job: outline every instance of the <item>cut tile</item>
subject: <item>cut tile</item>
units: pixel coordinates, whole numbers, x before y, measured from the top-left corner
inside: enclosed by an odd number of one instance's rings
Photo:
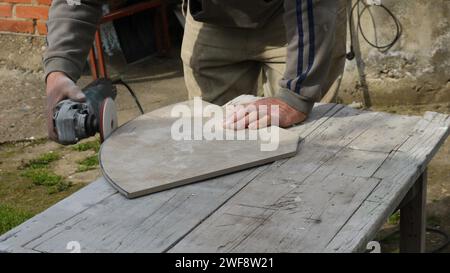
[[[272,162],[281,159],[294,156],[297,151],[299,136],[295,133],[277,127],[273,127],[250,132],[249,129],[238,133],[245,133],[247,140],[222,140],[209,138],[205,135],[198,140],[193,140],[195,129],[203,128],[209,120],[200,116],[205,107],[220,107],[204,102],[199,110],[192,101],[188,101],[156,110],[127,123],[118,129],[102,144],[100,152],[100,165],[105,178],[115,187],[128,198],[133,198],[187,184]],[[174,140],[172,130],[176,124],[189,124],[193,125],[197,122],[198,127],[192,128],[190,133],[183,135],[189,140]],[[171,117],[171,112],[174,106],[182,106],[186,113],[189,109],[191,114],[182,118]],[[237,134],[230,130],[224,131],[219,125],[214,132],[226,139],[226,134]],[[223,117],[219,117],[210,121],[209,125],[219,123]],[[270,143],[278,148],[270,151]],[[252,134],[251,141],[248,134]]]

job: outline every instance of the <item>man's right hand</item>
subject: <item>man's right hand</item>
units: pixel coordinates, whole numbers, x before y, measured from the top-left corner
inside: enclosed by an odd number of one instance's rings
[[[62,100],[66,99],[70,99],[74,101],[84,102],[86,98],[84,94],[78,86],[68,77],[64,73],[60,72],[51,72],[47,77],[46,83],[47,105],[47,123],[48,135],[51,140],[57,141],[58,137],[56,131],[54,127],[53,119],[54,109],[57,104]]]

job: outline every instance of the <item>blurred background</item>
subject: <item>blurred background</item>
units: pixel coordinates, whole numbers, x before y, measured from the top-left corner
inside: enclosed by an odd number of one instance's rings
[[[42,66],[42,55],[46,48],[46,21],[51,0],[0,0],[0,235],[8,230],[84,186],[99,176],[97,154],[99,146],[98,138],[92,138],[70,147],[64,147],[46,140],[45,109],[45,88]],[[411,115],[422,115],[426,111],[450,113],[450,0],[382,0],[388,10],[373,6],[365,8],[364,1],[354,1],[352,13],[353,46],[356,58],[347,61],[344,74],[335,84],[337,97],[333,102],[348,104],[353,107]],[[131,15],[106,22],[99,27],[101,49],[108,76],[115,78],[121,78],[131,85],[146,112],[170,104],[187,99],[187,92],[184,84],[182,66],[179,55],[183,33],[183,19],[180,0],[164,1],[164,10],[158,5],[135,12]],[[448,139],[429,167],[428,212],[428,226],[450,233],[450,143]],[[395,231],[398,227],[399,215],[394,213],[378,236],[383,242],[383,251],[396,253],[398,239]],[[119,109],[119,121],[123,123],[139,115],[132,97],[120,87],[117,102]],[[105,15],[133,6],[139,2],[135,0],[115,0],[102,8]],[[93,74],[101,72],[101,64],[97,62],[98,66],[95,73],[86,59],[86,68],[79,82],[82,86],[92,81]],[[443,240],[439,234],[428,234],[427,239],[430,250],[440,246]],[[450,252],[450,246],[440,251]],[[99,53],[99,47],[93,51]]]

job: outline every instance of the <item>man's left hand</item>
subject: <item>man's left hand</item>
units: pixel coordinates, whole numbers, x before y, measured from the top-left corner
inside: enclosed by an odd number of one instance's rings
[[[248,104],[234,106],[231,112],[229,112],[230,106],[227,110],[227,118],[224,122],[224,127],[228,129],[234,129],[239,130],[247,128],[252,129],[257,129],[266,127],[272,125],[276,125],[284,128],[292,126],[305,120],[307,116],[303,113],[296,110],[280,99],[271,97],[269,98],[264,98]],[[279,111],[273,111],[272,106],[278,106]]]

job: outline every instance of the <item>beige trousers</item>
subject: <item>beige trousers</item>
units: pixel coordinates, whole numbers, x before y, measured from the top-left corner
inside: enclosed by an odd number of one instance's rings
[[[182,46],[181,55],[183,63],[185,82],[190,98],[200,96],[206,101],[221,105],[242,94],[249,94],[263,96],[273,96],[279,89],[279,82],[283,75],[286,65],[286,33],[282,15],[278,16],[263,28],[253,29],[230,28],[198,22],[187,12],[185,29]],[[336,63],[328,75],[330,81],[334,81],[342,72],[345,52],[346,24],[345,5],[342,5],[339,23],[343,22],[338,28],[339,32],[333,57]],[[262,78],[262,82],[257,81]]]

